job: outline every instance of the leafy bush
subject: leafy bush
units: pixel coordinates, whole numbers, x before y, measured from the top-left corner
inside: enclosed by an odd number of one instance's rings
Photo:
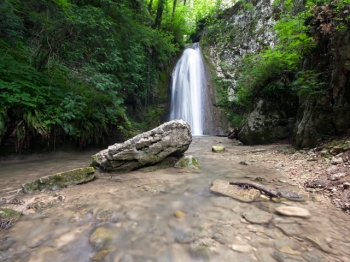
[[[135,1],[89,0],[85,1],[77,0],[30,0],[26,1],[12,0],[3,0],[4,4],[0,6],[0,142],[5,134],[16,137],[16,151],[29,147],[31,139],[37,135],[48,140],[58,128],[64,130],[65,134],[76,141],[80,146],[101,141],[111,129],[117,129],[126,134],[132,125],[125,113],[125,100],[131,97],[136,105],[147,106],[154,100],[153,93],[158,80],[159,71],[166,65],[169,59],[177,50],[177,46],[171,33],[152,28],[150,21],[151,17],[143,2]]]

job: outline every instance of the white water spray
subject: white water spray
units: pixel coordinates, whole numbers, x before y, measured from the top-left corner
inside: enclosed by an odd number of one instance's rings
[[[182,119],[190,124],[192,133],[194,135],[203,135],[204,118],[203,109],[203,96],[206,86],[205,69],[200,47],[198,43],[194,43],[191,47],[186,49],[175,67],[172,75],[171,98],[171,105],[170,120],[177,119]]]

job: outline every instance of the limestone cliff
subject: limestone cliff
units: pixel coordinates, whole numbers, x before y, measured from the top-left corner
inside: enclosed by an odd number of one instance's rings
[[[283,93],[273,97],[265,97],[258,93],[254,97],[251,108],[242,112],[236,111],[236,108],[228,109],[228,113],[240,114],[244,120],[240,127],[238,137],[244,144],[260,144],[273,142],[287,137],[292,138],[295,146],[299,148],[314,146],[319,141],[331,135],[344,134],[350,129],[350,72],[350,58],[349,5],[340,8],[331,4],[314,7],[311,17],[305,20],[310,29],[310,36],[314,38],[315,46],[311,53],[300,62],[300,66],[292,72],[288,72],[287,79],[290,91],[293,83],[298,77],[297,71],[311,72],[322,77],[322,88],[316,92],[310,92],[316,87],[309,86],[309,93],[295,93],[291,95]],[[198,34],[201,38],[201,44],[205,55],[210,64],[215,87],[228,89],[228,100],[235,100],[235,86],[239,73],[237,71],[244,55],[258,53],[268,47],[273,47],[278,41],[274,29],[274,25],[281,15],[281,7],[268,0],[249,0],[242,2],[238,2],[232,7],[224,11],[219,17],[215,25],[201,28]],[[291,12],[295,14],[304,9],[303,2],[296,0]]]

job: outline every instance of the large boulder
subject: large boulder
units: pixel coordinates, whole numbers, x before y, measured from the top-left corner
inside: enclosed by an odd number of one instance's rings
[[[192,141],[192,137],[189,124],[182,120],[174,120],[169,122],[165,123],[154,129],[136,136],[122,143],[117,143],[108,147],[108,148],[92,156],[92,166],[96,167],[109,172],[127,172],[140,167],[148,165],[152,165],[171,155],[179,156],[187,150]]]

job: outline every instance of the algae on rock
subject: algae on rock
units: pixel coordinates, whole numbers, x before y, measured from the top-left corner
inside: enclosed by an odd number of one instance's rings
[[[12,222],[16,221],[21,217],[22,213],[18,211],[12,209],[6,208],[0,208],[0,218],[1,220],[12,221]]]

